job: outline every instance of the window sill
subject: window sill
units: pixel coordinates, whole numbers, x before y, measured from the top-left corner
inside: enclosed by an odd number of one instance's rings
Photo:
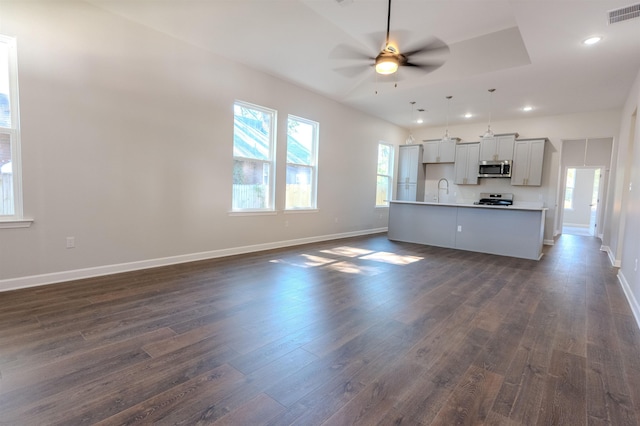
[[[270,215],[275,215],[278,213],[275,211],[230,211],[228,212],[229,216],[251,216]]]
[[[27,228],[31,226],[34,221],[33,219],[10,219],[6,220],[0,219],[0,229],[15,228]]]
[[[300,209],[288,209],[283,211],[284,214],[289,214],[308,213],[315,213],[319,212],[319,209],[315,208],[304,209],[302,208]]]

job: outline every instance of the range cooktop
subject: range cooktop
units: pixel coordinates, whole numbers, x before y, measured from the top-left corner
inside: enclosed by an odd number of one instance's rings
[[[481,193],[481,199],[473,204],[480,205],[509,206],[513,204],[513,194],[509,193]]]

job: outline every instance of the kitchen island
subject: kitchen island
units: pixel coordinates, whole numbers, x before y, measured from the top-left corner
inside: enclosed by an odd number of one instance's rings
[[[541,207],[511,206],[492,206],[468,204],[438,203],[402,201],[390,201],[389,210],[388,239],[396,241],[409,242],[507,256],[536,260],[542,257],[543,238],[546,208]]]

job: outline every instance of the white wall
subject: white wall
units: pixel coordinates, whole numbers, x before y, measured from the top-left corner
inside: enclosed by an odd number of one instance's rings
[[[355,111],[320,96],[136,24],[83,2],[3,2],[0,32],[17,37],[21,112],[24,205],[25,216],[36,220],[29,229],[0,229],[0,289],[20,285],[19,278],[47,275],[25,283],[56,280],[55,273],[229,249],[384,229],[387,223],[387,209],[375,209],[377,143],[381,140],[396,144],[406,139],[406,130]],[[230,216],[232,171],[233,101],[238,99],[278,110],[277,215]],[[283,214],[286,134],[286,120],[289,113],[320,122],[318,213]],[[65,237],[74,235],[77,248],[65,249]]]
[[[620,123],[620,110],[608,110],[598,112],[529,118],[514,120],[492,122],[492,129],[496,134],[509,133],[519,133],[519,139],[526,139],[547,137],[550,141],[546,145],[545,150],[542,183],[540,187],[511,186],[509,179],[479,179],[479,185],[451,185],[450,192],[455,201],[471,202],[477,200],[481,192],[508,192],[514,194],[514,201],[529,203],[542,203],[547,209],[544,240],[548,243],[552,242],[562,224],[558,220],[558,194],[561,194],[559,185],[560,179],[560,156],[563,139],[610,138],[617,139]],[[477,142],[486,129],[486,124],[471,123],[462,125],[449,126],[451,136],[461,138],[463,142]],[[425,192],[427,197],[436,191],[436,184],[438,177],[446,177],[451,182],[453,178],[453,166],[439,165],[427,165]],[[413,133],[417,141],[442,137],[445,129],[440,127],[414,129]]]
[[[618,275],[634,312],[637,321],[640,326],[640,175],[640,121],[637,116],[640,103],[640,72],[639,72],[623,110],[620,128],[620,143],[617,152],[617,161],[616,174],[612,179],[616,196],[612,203],[612,237],[609,245],[620,267]]]

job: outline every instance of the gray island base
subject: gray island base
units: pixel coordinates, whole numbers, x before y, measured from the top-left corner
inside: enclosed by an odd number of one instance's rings
[[[531,208],[511,206],[484,206],[469,204],[447,204],[399,201],[390,201],[389,210],[388,239],[395,241],[408,242],[528,259],[539,260],[542,256],[545,215],[546,208]]]

